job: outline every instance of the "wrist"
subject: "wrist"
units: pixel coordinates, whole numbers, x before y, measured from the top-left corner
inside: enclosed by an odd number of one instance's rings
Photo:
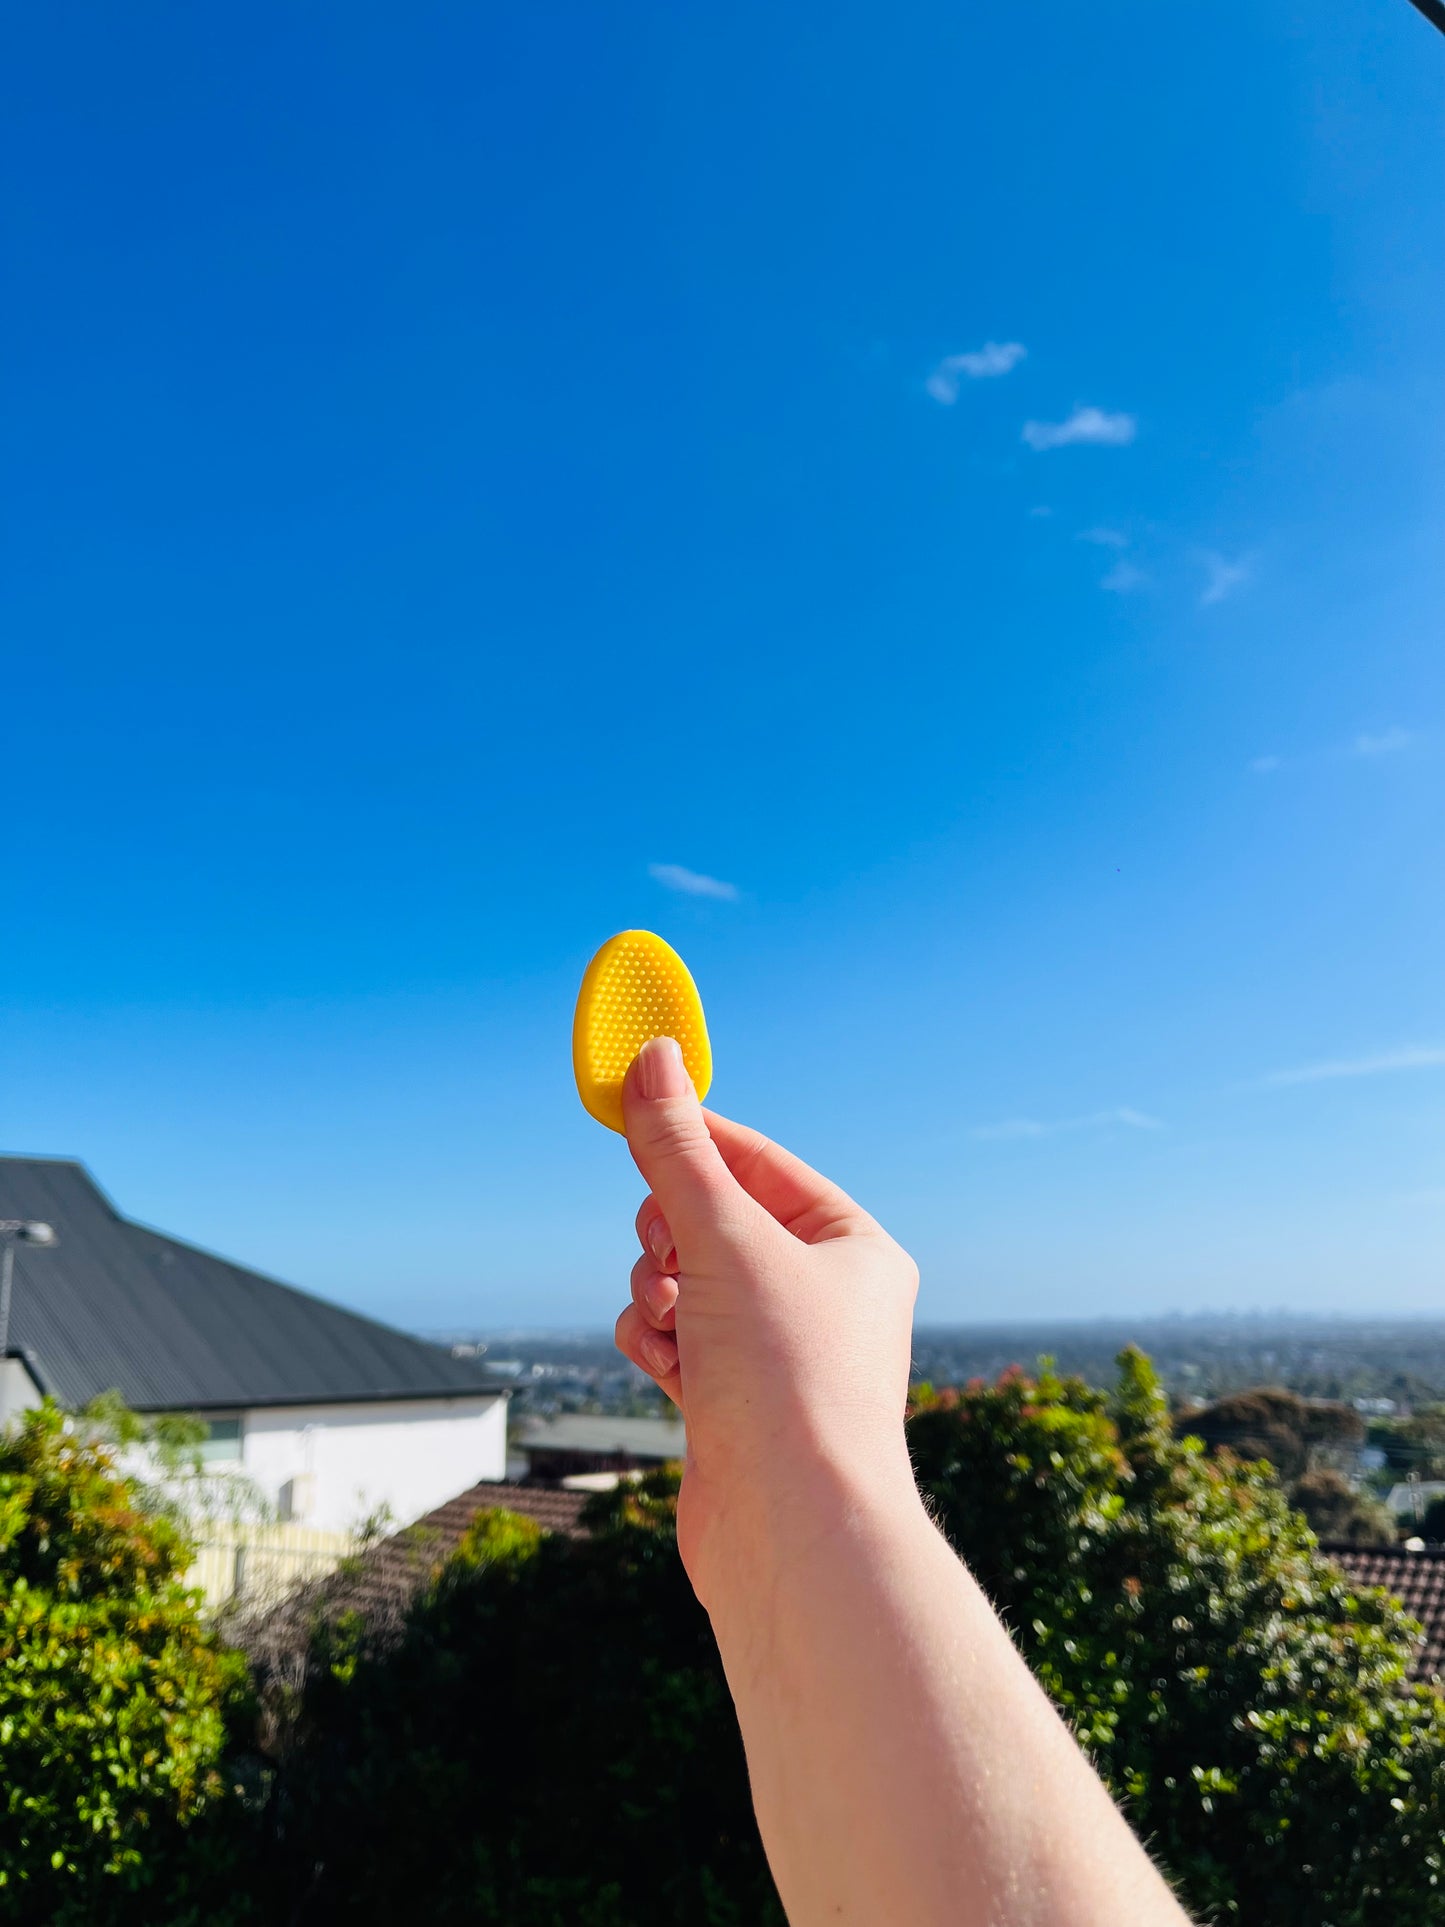
[[[690,1459],[680,1515],[680,1536],[690,1576],[721,1637],[724,1624],[751,1618],[794,1582],[812,1588],[822,1567],[845,1543],[863,1541],[878,1546],[892,1534],[916,1528],[933,1530],[915,1482],[901,1425],[895,1434],[833,1450],[816,1440],[797,1445],[781,1460],[752,1478],[719,1477],[702,1453]]]

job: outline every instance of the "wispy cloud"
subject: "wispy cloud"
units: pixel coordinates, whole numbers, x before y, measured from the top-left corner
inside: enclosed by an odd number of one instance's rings
[[[1211,606],[1222,602],[1250,580],[1252,569],[1250,563],[1242,557],[1232,562],[1217,552],[1203,551],[1200,558],[1206,572],[1206,582],[1200,597],[1200,606]]]
[[[1051,518],[1054,514],[1053,508],[1045,505],[1036,505],[1029,508],[1027,512],[1030,518],[1043,519]]]
[[[682,894],[725,901],[737,901],[740,893],[736,885],[691,870],[683,866],[671,864],[653,864],[648,866],[648,873],[652,879],[668,889]]]
[[[1253,773],[1263,775],[1283,770],[1336,763],[1342,758],[1371,759],[1394,755],[1419,743],[1421,739],[1419,733],[1398,726],[1375,733],[1361,733],[1348,742],[1327,748],[1307,749],[1287,758],[1278,754],[1262,754],[1252,759],[1248,766]]]
[[[1362,1058],[1330,1060],[1271,1073],[1259,1081],[1268,1087],[1289,1086],[1340,1079],[1367,1077],[1422,1069],[1445,1068],[1445,1047],[1429,1046],[1406,1046]]]
[[[1412,732],[1403,728],[1395,727],[1379,733],[1362,733],[1356,737],[1351,747],[1351,754],[1360,757],[1375,757],[1397,753],[1410,745],[1414,739]]]
[[[1151,1131],[1163,1128],[1162,1121],[1129,1107],[1117,1107],[1069,1119],[1044,1121],[1028,1118],[1015,1118],[976,1127],[970,1132],[973,1139],[993,1141],[1040,1139],[1066,1133],[1115,1126],[1138,1130]]]
[[[1122,532],[1109,526],[1095,526],[1078,531],[1076,539],[1093,545],[1116,550],[1122,550],[1128,546],[1128,537]]]
[[[1023,425],[1022,438],[1028,446],[1038,452],[1079,444],[1120,446],[1132,443],[1137,433],[1137,420],[1128,413],[1111,413],[1092,406],[1078,406],[1065,421],[1053,423],[1030,420]]]
[[[1127,560],[1120,560],[1102,577],[1100,586],[1110,593],[1127,594],[1143,586],[1148,579],[1146,572]]]
[[[925,383],[926,392],[943,406],[951,406],[958,400],[962,379],[974,380],[1000,377],[1010,372],[1026,355],[1026,348],[1019,342],[996,343],[989,340],[980,349],[946,356],[936,365]]]

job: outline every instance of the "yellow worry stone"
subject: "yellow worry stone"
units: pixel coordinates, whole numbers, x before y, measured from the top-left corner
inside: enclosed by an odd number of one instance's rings
[[[694,981],[679,955],[662,938],[646,930],[627,930],[607,940],[588,965],[579,993],[573,1025],[573,1064],[578,1089],[584,1108],[597,1120],[620,1134],[624,1129],[621,1095],[625,1074],[644,1045],[652,1038],[665,1035],[676,1039],[699,1099],[705,1096],[712,1078],[711,1050],[702,1006]]]

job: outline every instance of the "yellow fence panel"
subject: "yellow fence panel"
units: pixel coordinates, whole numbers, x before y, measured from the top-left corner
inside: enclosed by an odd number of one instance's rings
[[[279,1600],[301,1583],[330,1572],[358,1548],[354,1536],[289,1522],[263,1525],[215,1523],[207,1525],[187,1582],[201,1589],[209,1606],[218,1607],[236,1598],[250,1605]]]

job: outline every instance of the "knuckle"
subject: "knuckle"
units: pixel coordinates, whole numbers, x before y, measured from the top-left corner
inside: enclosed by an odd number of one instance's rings
[[[696,1162],[703,1151],[711,1149],[711,1142],[699,1116],[679,1108],[673,1112],[654,1118],[648,1139],[648,1148],[653,1159],[659,1163]]]

